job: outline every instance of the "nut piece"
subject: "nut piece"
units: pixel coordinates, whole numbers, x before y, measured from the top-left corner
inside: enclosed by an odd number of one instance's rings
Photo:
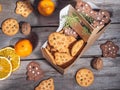
[[[92,66],[94,69],[99,70],[103,68],[103,60],[101,58],[97,58],[92,61]]]
[[[22,24],[21,29],[23,30],[21,30],[24,35],[29,35],[31,31],[31,27],[29,23],[26,22]]]

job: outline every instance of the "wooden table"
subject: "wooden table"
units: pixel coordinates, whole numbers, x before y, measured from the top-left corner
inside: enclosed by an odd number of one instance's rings
[[[65,75],[62,75],[58,72],[44,59],[40,50],[40,49],[43,44],[47,39],[48,35],[52,32],[56,31],[58,27],[59,21],[59,11],[65,6],[70,3],[74,6],[76,1],[72,0],[58,0],[57,6],[55,11],[52,16],[47,17],[41,16],[38,12],[36,7],[39,0],[31,0],[31,2],[35,10],[34,11],[28,18],[24,18],[21,16],[14,13],[14,12],[16,5],[16,1],[18,0],[0,0],[1,5],[2,3],[3,8],[2,12],[0,14],[0,25],[5,19],[10,18],[14,18],[18,20],[20,22],[24,21],[30,23],[32,27],[32,34],[31,38],[33,38],[35,42],[39,42],[37,43],[33,52],[31,55],[25,58],[21,58],[21,64],[19,69],[11,74],[11,76],[5,80],[1,81],[0,82],[0,90],[34,90],[34,88],[38,85],[40,81],[46,79],[50,77],[54,78],[55,86],[55,90],[114,90],[118,89],[120,90],[120,49],[116,58],[106,58],[102,57],[104,64],[104,66],[102,70],[98,71],[92,68],[90,64],[91,60],[95,57],[101,57],[102,53],[100,49],[100,44],[104,43],[108,40],[109,40],[113,41],[116,45],[120,46],[120,1],[118,0],[87,0],[85,1],[90,1],[94,3],[100,7],[100,8],[105,9],[111,12],[112,14],[111,20],[112,20],[111,24],[101,36],[85,53],[67,72]],[[95,78],[94,82],[90,87],[84,88],[79,86],[76,82],[75,78],[75,74],[78,69],[84,67],[88,68],[92,70],[95,76]],[[42,79],[35,82],[33,81],[26,80],[26,67],[30,61],[35,61],[39,63],[45,75]],[[16,38],[23,38],[27,36],[25,36],[19,32],[14,36],[10,37],[3,34],[1,30],[0,31],[0,48],[2,48],[11,45],[11,41],[12,41]]]

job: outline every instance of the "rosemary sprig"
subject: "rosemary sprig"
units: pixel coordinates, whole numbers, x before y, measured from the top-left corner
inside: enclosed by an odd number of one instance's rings
[[[91,34],[91,32],[90,32],[88,27],[83,24],[84,25],[81,24],[82,20],[81,22],[79,18],[74,12],[71,16],[64,16],[62,17],[67,19],[66,20],[64,27],[67,28],[71,26],[73,24],[79,22],[82,26],[83,28],[83,29],[82,33],[85,34]]]
[[[80,22],[79,17],[75,14],[74,13],[70,16],[64,16],[64,18],[66,18],[65,26],[63,27],[69,27],[73,24],[79,22]]]

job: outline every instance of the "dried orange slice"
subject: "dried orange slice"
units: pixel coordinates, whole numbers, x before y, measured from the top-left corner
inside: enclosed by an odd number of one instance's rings
[[[7,78],[11,75],[12,70],[12,66],[10,61],[6,58],[4,57],[0,57],[0,80],[3,80]]]
[[[7,47],[0,50],[0,56],[5,57],[9,60],[10,60],[10,61],[12,65],[12,71],[14,71],[18,69],[20,65],[20,56],[17,55],[14,49],[15,48],[9,47]]]

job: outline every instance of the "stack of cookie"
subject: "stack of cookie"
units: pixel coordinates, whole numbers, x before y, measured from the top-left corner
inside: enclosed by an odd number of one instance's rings
[[[54,32],[50,34],[48,38],[48,42],[46,47],[45,49],[47,53],[51,59],[52,63],[56,64],[54,65],[63,66],[67,65],[71,62],[74,61],[75,58],[82,49],[84,45],[84,41],[83,40],[79,38],[78,34],[72,29],[68,28],[65,28],[59,32]]]

